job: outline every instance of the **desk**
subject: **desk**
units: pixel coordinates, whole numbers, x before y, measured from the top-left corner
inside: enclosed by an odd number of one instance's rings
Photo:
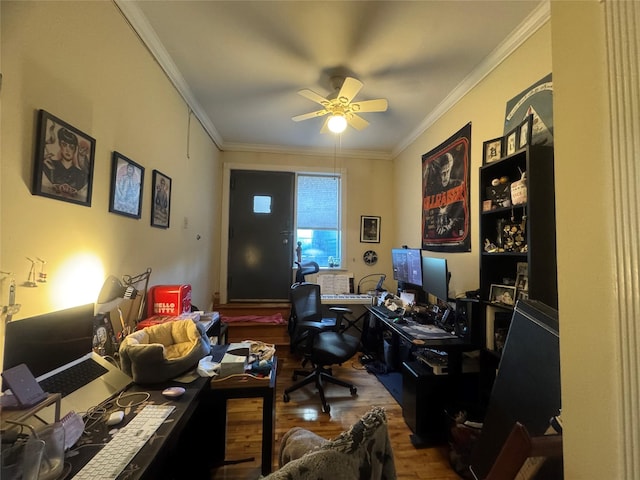
[[[367,306],[367,311],[375,318],[379,326],[392,333],[392,340],[391,347],[394,355],[397,355],[400,350],[400,341],[402,340],[410,344],[415,347],[426,348],[431,348],[448,352],[448,371],[454,375],[462,373],[462,352],[476,349],[477,347],[465,340],[460,338],[421,338],[413,335],[401,325],[387,318]]]
[[[458,405],[465,395],[464,390],[476,391],[477,387],[474,374],[462,374],[463,352],[476,349],[474,345],[460,338],[417,338],[411,333],[417,329],[410,329],[387,318],[372,309],[367,308],[378,327],[391,332],[391,357],[397,359],[400,351],[402,342],[407,343],[414,348],[431,348],[448,352],[448,375],[436,375],[426,366],[409,358],[403,359],[402,365],[392,365],[402,371],[402,400],[403,418],[414,433],[410,438],[415,447],[432,446],[447,443],[447,419],[444,411],[452,405]]]
[[[266,476],[271,472],[275,434],[274,428],[275,422],[275,401],[277,366],[277,358],[274,356],[270,377],[266,379],[250,381],[242,380],[228,384],[219,381],[211,382],[212,386],[209,394],[208,405],[209,415],[214,421],[214,425],[224,425],[221,430],[215,432],[216,438],[216,447],[211,450],[216,464],[223,464],[232,460],[227,460],[225,456],[226,434],[227,400],[231,399],[244,398],[262,398],[263,406],[261,472]]]
[[[171,382],[150,386],[133,385],[127,390],[120,401],[121,406],[132,404],[145,397],[141,394],[145,392],[150,394],[149,398],[141,404],[130,407],[121,408],[115,405],[115,399],[108,403],[106,407],[112,410],[124,410],[125,418],[118,426],[108,427],[102,420],[88,425],[81,439],[70,449],[75,455],[68,455],[66,459],[68,474],[67,478],[71,478],[99,451],[103,444],[109,441],[111,437],[109,431],[114,428],[121,428],[134,418],[138,411],[148,404],[169,404],[176,407],[169,417],[158,429],[154,437],[149,440],[125,468],[118,478],[130,480],[166,478],[165,468],[170,464],[178,468],[175,462],[165,462],[175,447],[179,444],[181,436],[200,400],[201,393],[208,389],[209,378],[198,378],[189,384],[182,384],[186,390],[183,396],[174,400],[169,400],[162,396],[161,391],[168,386],[175,386],[178,382]],[[126,396],[126,393],[139,393],[142,395]]]

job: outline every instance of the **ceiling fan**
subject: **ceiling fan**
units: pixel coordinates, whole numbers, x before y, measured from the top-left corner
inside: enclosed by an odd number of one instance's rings
[[[386,99],[367,100],[359,102],[351,102],[363,87],[363,83],[355,78],[351,77],[334,77],[331,79],[334,87],[334,92],[325,98],[319,94],[309,89],[304,89],[297,91],[300,95],[321,105],[322,109],[312,112],[292,117],[292,120],[296,122],[313,118],[329,115],[322,126],[321,133],[333,132],[340,133],[345,130],[347,124],[358,130],[362,130],[369,125],[368,121],[358,115],[359,113],[378,112],[387,111],[388,103]]]

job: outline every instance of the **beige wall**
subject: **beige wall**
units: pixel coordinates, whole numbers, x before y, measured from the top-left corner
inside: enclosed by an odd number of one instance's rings
[[[605,39],[604,2],[591,1],[587,2],[552,2],[554,95],[556,135],[556,193],[560,328],[563,404],[563,418],[566,426],[564,447],[566,454],[565,479],[627,479],[620,468],[622,450],[619,436],[621,432],[619,347],[616,342],[618,319],[614,313],[617,296],[614,257],[615,243],[611,156]],[[636,410],[635,423],[637,429],[638,419]]]
[[[2,120],[0,223],[1,233],[0,270],[14,272],[17,285],[17,302],[23,305],[17,318],[95,301],[106,275],[140,274],[148,267],[152,268],[150,284],[190,283],[193,288],[193,304],[207,308],[218,281],[221,165],[219,153],[196,119],[192,118],[188,132],[189,111],[186,105],[112,2],[20,2],[2,1]],[[96,139],[92,205],[88,207],[30,194],[35,145],[36,111],[44,109]],[[108,212],[111,170],[111,154],[115,149],[145,167],[142,215],[140,221]],[[150,221],[152,172],[155,168],[173,179],[170,229],[151,228]],[[30,265],[26,257],[45,259],[48,281],[35,288],[24,287]],[[8,277],[2,276],[0,304],[7,304]]]
[[[333,168],[333,160],[326,157],[228,152],[219,154],[196,120],[191,122],[189,153],[187,160],[187,107],[111,2],[11,2],[1,1],[2,96],[0,188],[0,270],[15,272],[17,283],[25,282],[29,266],[26,256],[46,258],[49,282],[34,289],[18,287],[17,299],[23,306],[18,318],[66,306],[76,285],[68,284],[63,268],[77,252],[89,251],[100,260],[101,278],[73,277],[77,285],[92,284],[91,293],[75,303],[93,302],[105,274],[133,274],[152,266],[152,284],[186,282],[194,285],[194,304],[207,306],[211,292],[220,290],[221,236],[223,167],[271,165],[300,169]],[[447,255],[452,273],[452,294],[478,287],[479,260],[477,171],[482,162],[481,141],[501,135],[506,101],[552,70],[554,83],[559,287],[561,319],[561,348],[565,434],[565,465],[568,479],[620,479],[620,383],[617,376],[616,319],[607,314],[614,303],[611,225],[612,202],[606,119],[606,65],[602,51],[604,38],[602,2],[552,2],[552,20],[395,158],[395,167],[386,161],[344,158],[337,162],[348,174],[347,265],[357,278],[374,270],[390,272],[390,259],[384,255],[392,246],[420,244],[420,157],[471,120],[472,129],[471,209],[472,213],[472,253]],[[97,139],[93,203],[89,208],[30,195],[36,111],[42,107]],[[108,213],[110,154],[116,149],[147,168],[142,220],[134,220]],[[161,230],[149,227],[151,171],[156,168],[174,179],[171,229]],[[382,242],[374,247],[382,256],[377,267],[366,267],[360,258],[369,245],[359,243],[359,215],[382,216]],[[8,281],[2,276],[0,303],[6,304]]]
[[[451,276],[450,297],[479,287],[479,262],[480,240],[478,236],[478,215],[479,209],[478,170],[482,163],[482,142],[502,135],[506,108],[506,102],[551,72],[550,26],[548,22],[526,42],[431,126],[395,159],[395,179],[396,205],[403,205],[403,215],[397,215],[395,244],[421,245],[421,156],[436,147],[468,123],[472,123],[471,144],[470,197],[472,245],[471,252],[450,254],[438,253],[433,255],[446,257]]]

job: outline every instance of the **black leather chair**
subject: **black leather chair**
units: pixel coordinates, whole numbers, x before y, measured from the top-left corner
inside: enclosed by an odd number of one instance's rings
[[[290,393],[310,383],[314,383],[321,397],[323,412],[329,413],[330,409],[325,397],[324,382],[328,382],[348,388],[353,396],[357,393],[357,388],[353,385],[337,378],[332,375],[331,366],[342,364],[356,354],[360,346],[360,338],[344,333],[340,327],[345,313],[351,313],[350,309],[343,307],[330,307],[330,311],[336,314],[334,325],[323,321],[320,294],[320,285],[305,282],[293,284],[290,293],[292,312],[289,322],[289,332],[292,351],[303,356],[305,360],[311,363],[313,367],[312,371],[294,371],[293,380],[296,380],[298,375],[305,374],[304,379],[285,390],[283,397],[284,401],[288,402],[290,398]]]

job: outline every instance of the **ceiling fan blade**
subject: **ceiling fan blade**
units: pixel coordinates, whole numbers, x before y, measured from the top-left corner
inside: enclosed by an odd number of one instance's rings
[[[324,97],[311,90],[307,89],[298,90],[298,94],[310,100],[326,107],[330,102]]]
[[[320,117],[329,113],[327,110],[323,109],[324,110],[320,110],[299,115],[292,117],[292,120],[297,122],[312,118]]]
[[[346,116],[347,121],[349,125],[358,130],[362,130],[366,128],[369,124],[369,122],[361,117],[352,113]]]
[[[386,99],[377,99],[373,100],[369,100],[350,104],[350,108],[352,112],[356,113],[367,112],[382,112],[386,111],[388,107],[388,103]]]
[[[325,120],[321,129],[320,132],[322,134],[333,133],[329,130],[328,126],[328,122],[330,117],[326,117],[328,118]]]
[[[336,98],[341,104],[345,105],[350,103],[352,99],[356,96],[363,86],[363,83],[356,79],[352,77],[346,77],[340,90]]]

